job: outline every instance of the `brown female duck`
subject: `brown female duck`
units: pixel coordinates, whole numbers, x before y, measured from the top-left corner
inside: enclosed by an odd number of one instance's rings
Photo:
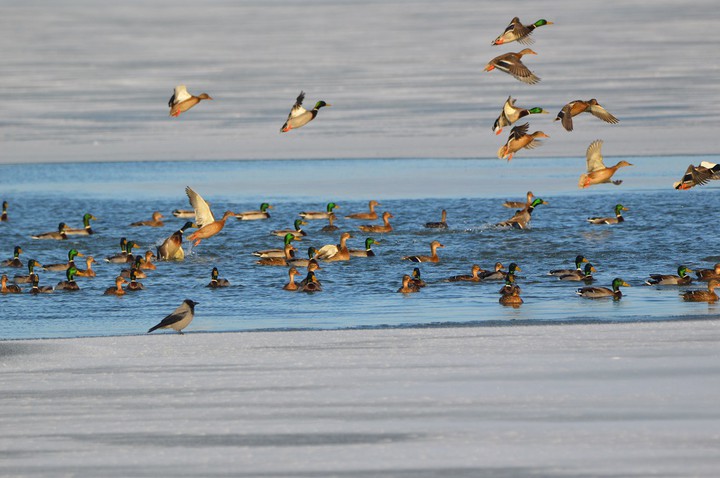
[[[602,140],[596,140],[589,145],[586,154],[587,173],[582,174],[579,179],[578,187],[582,188],[586,188],[592,185],[607,183],[618,185],[622,184],[622,180],[610,180],[620,167],[634,166],[626,161],[622,160],[613,166],[607,168],[604,164],[601,149],[603,142]]]
[[[564,106],[558,114],[555,121],[561,121],[562,126],[568,131],[573,131],[573,117],[585,112],[589,113],[598,118],[610,124],[616,124],[620,121],[606,110],[593,98],[588,101],[578,100],[571,101]]]
[[[402,260],[408,260],[412,262],[429,262],[436,263],[440,261],[437,251],[438,248],[444,248],[445,246],[440,243],[440,242],[436,240],[431,242],[430,246],[431,250],[431,255],[428,256],[426,255],[406,256],[402,257]]]
[[[187,90],[185,85],[179,85],[175,87],[173,94],[168,102],[168,106],[170,109],[169,116],[176,117],[182,113],[192,108],[202,100],[214,100],[207,93],[203,93],[197,96],[190,95]]]
[[[385,233],[392,232],[393,228],[388,219],[395,217],[388,211],[384,211],[382,217],[383,225],[360,225],[359,229],[364,232],[377,233]]]
[[[525,124],[513,127],[506,143],[499,149],[497,155],[501,159],[507,158],[509,162],[515,153],[522,149],[533,149],[543,144],[543,142],[537,138],[548,138],[550,137],[543,132],[538,130],[528,135],[529,123],[525,123]]]
[[[522,56],[531,54],[536,55],[537,53],[527,47],[519,52],[511,52],[500,55],[492,59],[483,70],[488,71],[495,69],[508,73],[518,80],[528,84],[534,84],[540,81],[540,78],[530,71],[521,61]]]
[[[350,214],[345,216],[346,219],[367,220],[378,220],[378,215],[376,211],[375,212],[375,207],[381,205],[380,203],[374,200],[370,200],[368,204],[369,212],[356,213]]]
[[[718,302],[718,296],[714,289],[720,287],[720,281],[716,279],[711,279],[708,283],[707,290],[693,290],[685,292],[682,296],[685,301],[698,302]]]

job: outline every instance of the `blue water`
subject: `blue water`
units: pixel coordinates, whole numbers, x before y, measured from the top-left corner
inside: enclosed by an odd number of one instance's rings
[[[715,219],[720,202],[720,183],[681,192],[671,189],[688,164],[720,157],[625,157],[636,166],[623,169],[616,175],[626,181],[620,186],[604,185],[581,191],[575,187],[585,158],[514,159],[511,163],[498,160],[407,160],[403,159],[56,164],[0,165],[0,199],[9,201],[10,223],[0,223],[0,259],[11,257],[15,244],[24,247],[23,262],[32,257],[43,263],[63,262],[70,247],[99,259],[96,279],[78,278],[82,291],[33,296],[29,294],[0,296],[0,338],[11,339],[142,334],[187,297],[199,302],[195,320],[186,331],[231,331],[413,326],[465,324],[558,323],[578,321],[644,321],[715,318],[720,309],[717,305],[682,302],[677,287],[658,288],[641,285],[649,273],[674,273],[681,263],[693,268],[709,268],[720,259],[716,244],[720,226]],[[282,291],[287,279],[286,267],[257,266],[251,251],[281,246],[281,239],[268,234],[270,230],[290,227],[300,210],[321,210],[329,200],[340,204],[339,216],[366,210],[368,199],[376,199],[395,216],[393,233],[372,236],[382,243],[374,248],[378,257],[325,264],[318,274],[324,292],[311,295]],[[186,221],[171,216],[172,209],[190,207],[183,190],[187,184],[204,196],[216,213],[256,209],[263,200],[274,204],[270,219],[261,221],[229,221],[223,231],[194,249],[183,262],[162,262],[142,281],[147,289],[120,297],[102,295],[122,267],[102,260],[117,251],[119,238],[126,237],[152,250]],[[576,254],[584,254],[598,268],[596,284],[606,286],[618,275],[631,284],[620,302],[577,298],[573,291],[582,284],[561,282],[545,274],[549,269],[571,267]],[[496,262],[517,262],[523,270],[517,277],[526,303],[516,310],[498,305],[500,282],[468,284],[442,282],[449,276],[468,273],[474,262],[488,269]],[[434,238],[445,244],[439,264],[419,264],[428,286],[419,293],[406,296],[396,293],[403,275],[416,265],[400,259],[403,255],[427,254]],[[514,213],[500,204],[506,199],[523,200],[527,189],[551,203],[535,210],[530,231],[498,229],[492,225]],[[98,216],[93,237],[72,236],[66,241],[38,241],[30,235],[54,230],[60,220],[79,228],[85,211]],[[321,233],[326,221],[312,221],[304,228],[309,234],[298,246],[302,255],[310,247],[338,242],[340,233]],[[629,208],[625,223],[617,226],[593,226],[584,221],[587,216],[609,215],[618,201]],[[355,231],[349,246],[361,249],[366,235],[356,228],[367,221],[337,220],[340,230]],[[148,219],[155,209],[166,214],[164,228],[129,228],[131,222]],[[213,265],[233,286],[216,291],[206,288]],[[423,223],[438,220],[443,207],[448,213],[449,230],[425,230]],[[65,278],[62,272],[41,271],[41,283],[54,285]],[[1,268],[11,279],[19,270]]]

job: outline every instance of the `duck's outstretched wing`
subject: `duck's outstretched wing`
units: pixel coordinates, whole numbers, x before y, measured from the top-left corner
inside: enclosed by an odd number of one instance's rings
[[[207,202],[197,193],[187,186],[185,191],[195,212],[196,218],[196,224],[200,228],[215,221],[214,216]]]
[[[603,157],[601,153],[601,149],[603,142],[602,140],[594,140],[589,146],[586,153],[587,172],[592,172],[598,170],[605,169],[606,167],[603,161]]]

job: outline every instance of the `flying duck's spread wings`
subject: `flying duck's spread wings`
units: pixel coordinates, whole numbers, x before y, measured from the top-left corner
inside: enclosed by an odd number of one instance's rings
[[[288,119],[301,115],[308,111],[303,107],[302,108],[302,103],[305,97],[304,91],[301,92],[297,98],[295,103],[292,108],[289,114]]]
[[[207,202],[197,193],[187,186],[185,190],[191,205],[195,211],[196,219],[196,223],[198,227],[202,227],[215,221],[214,215],[213,215]]]
[[[587,171],[592,172],[598,170],[605,169],[605,167],[601,153],[601,149],[603,142],[602,140],[596,140],[590,144],[588,148],[586,153]]]
[[[174,92],[168,103],[168,106],[171,107],[184,101],[192,97],[188,92],[185,85],[179,85],[175,87]]]

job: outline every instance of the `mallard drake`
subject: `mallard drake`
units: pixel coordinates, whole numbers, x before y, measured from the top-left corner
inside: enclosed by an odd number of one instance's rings
[[[8,279],[7,275],[3,274],[0,280],[0,293],[4,294],[21,293],[21,288],[17,285],[13,284],[7,285]]]
[[[712,279],[716,279],[720,280],[720,263],[716,263],[713,269],[701,269],[695,271],[697,278],[697,280],[702,281],[708,281]]]
[[[350,259],[350,255],[347,246],[347,240],[353,236],[348,232],[343,232],[340,237],[340,242],[338,245],[332,244],[325,245],[317,250],[317,258],[326,261],[345,261]]]
[[[55,290],[61,290],[76,291],[80,290],[80,288],[75,281],[75,277],[78,272],[77,268],[73,265],[66,269],[66,280],[60,282],[56,285]]]
[[[534,55],[538,54],[530,49],[526,48],[518,52],[511,52],[500,55],[492,59],[485,67],[483,71],[490,71],[496,68],[511,75],[519,81],[529,84],[534,84],[540,81],[540,78],[530,71],[521,61],[522,56],[530,54]]]
[[[302,90],[297,98],[295,103],[292,107],[287,119],[279,132],[286,132],[292,129],[296,129],[301,127],[308,123],[316,117],[320,108],[324,107],[328,107],[332,106],[324,101],[318,101],[315,105],[313,109],[309,111],[302,107],[302,103],[305,97],[305,94]]]
[[[328,219],[328,216],[333,213],[334,208],[335,209],[341,208],[333,202],[327,204],[325,212],[316,211],[300,212],[299,215],[302,218],[306,220],[311,220]]]
[[[140,269],[141,264],[144,260],[142,256],[136,256],[134,261],[129,269],[121,269],[120,275],[125,278],[130,278],[132,272],[134,272],[137,278],[144,279],[142,278],[147,278],[147,274]]]
[[[577,289],[576,294],[584,297],[593,299],[598,298],[611,297],[615,300],[619,300],[622,296],[622,292],[618,288],[622,286],[629,287],[631,286],[620,278],[615,278],[612,282],[612,289],[601,287],[590,286]]]
[[[294,258],[293,251],[295,251],[295,248],[292,244],[288,243],[284,247],[284,255],[281,257],[267,257],[261,258],[255,263],[259,265],[276,266],[288,266],[288,261]]]
[[[619,203],[614,208],[615,213],[615,217],[590,217],[586,220],[592,224],[616,224],[624,222],[624,219],[622,215],[622,211],[630,210]]]
[[[718,301],[718,296],[714,289],[720,287],[720,281],[716,279],[711,279],[707,285],[707,290],[694,290],[688,291],[682,294],[682,296],[685,301],[698,302],[714,302]]]
[[[489,276],[483,277],[483,280],[503,280],[507,282],[509,281],[514,283],[515,276],[516,272],[520,272],[522,269],[514,262],[509,264],[507,272],[501,270],[496,272]]]
[[[514,272],[507,272],[504,285],[499,289],[498,293],[502,295],[508,295],[512,293],[514,289],[519,289],[519,286],[515,282],[515,277]]]
[[[388,211],[384,211],[382,217],[383,225],[362,225],[358,226],[360,230],[364,232],[377,233],[385,233],[392,232],[393,228],[388,219],[395,217]]]
[[[680,190],[686,190],[698,185],[703,185],[712,180],[720,179],[720,165],[718,164],[705,161],[702,161],[699,166],[689,165],[684,175],[681,180],[673,184],[673,188]]]
[[[431,256],[422,255],[410,256],[406,256],[402,257],[402,260],[408,260],[412,262],[431,262],[436,263],[440,261],[437,251],[438,248],[444,248],[445,246],[440,243],[440,242],[436,240],[431,242],[430,246],[431,250]]]
[[[39,275],[35,274],[32,274],[32,287],[29,293],[34,294],[48,293],[52,293],[54,290],[52,286],[39,286]]]
[[[136,280],[140,277],[137,275],[140,271],[135,268],[130,269],[128,278],[130,279],[126,287],[126,291],[133,291],[144,290],[145,288],[143,284]]]
[[[366,238],[365,243],[365,249],[357,250],[359,249],[349,249],[350,256],[355,257],[374,257],[375,255],[371,248],[373,244],[380,244],[380,242],[376,241],[372,238]]]
[[[183,235],[186,230],[195,225],[193,223],[188,221],[184,225],[165,240],[157,249],[157,255],[158,260],[183,260],[185,256],[182,246],[183,240]]]
[[[621,184],[623,180],[610,180],[619,168],[634,165],[626,161],[622,160],[612,167],[606,167],[603,161],[603,157],[601,154],[602,140],[596,140],[589,145],[586,153],[587,173],[582,174],[579,179],[578,188],[585,188],[596,184],[611,183],[617,185]]]
[[[548,204],[548,202],[536,197],[529,206],[516,212],[510,219],[496,224],[497,226],[504,227],[510,226],[521,229],[525,229],[527,228],[532,217],[532,213],[536,207],[542,204]]]
[[[499,148],[497,155],[500,159],[506,158],[509,162],[513,157],[513,155],[521,149],[533,149],[542,145],[543,142],[536,138],[550,138],[544,132],[538,131],[528,134],[529,123],[525,123],[525,124],[513,127],[506,144]]]
[[[332,213],[328,215],[328,225],[325,226],[321,228],[321,232],[334,232],[338,230],[340,228],[334,225],[334,221],[336,218],[336,214]]]
[[[162,220],[163,214],[158,211],[154,211],[152,214],[152,219],[144,221],[139,221],[131,223],[130,226],[135,227],[147,226],[150,227],[160,227],[164,226],[164,222]]]
[[[292,259],[287,261],[289,265],[297,267],[307,267],[310,262],[311,261],[315,260],[317,254],[317,250],[313,247],[309,247],[307,252],[309,257],[305,259],[295,257]]]
[[[86,270],[77,269],[77,276],[82,277],[95,277],[96,275],[95,271],[92,268],[92,264],[96,262],[93,256],[88,256],[86,259]]]
[[[95,234],[90,224],[90,220],[98,220],[95,216],[89,213],[83,214],[83,228],[79,229],[68,228],[64,231],[68,235],[90,235]]]
[[[298,287],[298,286],[295,282],[294,277],[300,274],[298,270],[294,267],[290,267],[288,271],[289,280],[288,283],[283,286],[283,290],[292,291],[297,291]]]
[[[223,278],[219,278],[219,272],[217,267],[213,267],[211,274],[211,280],[206,287],[213,288],[218,288],[231,286],[228,280]]]
[[[308,234],[302,230],[302,226],[307,224],[307,222],[301,219],[296,219],[294,222],[294,229],[289,229],[277,230],[271,231],[271,234],[281,237],[283,237],[287,234],[293,234],[297,238],[302,237]]]
[[[616,124],[620,121],[606,110],[593,98],[588,101],[578,100],[571,101],[564,106],[558,114],[555,121],[560,121],[565,130],[569,131],[573,131],[573,122],[572,117],[576,116],[584,112],[588,112],[606,122],[612,124]]]
[[[256,251],[251,254],[262,258],[279,257],[285,257],[285,248],[280,249],[269,249]],[[286,246],[295,240],[301,241],[301,238],[296,238],[293,233],[287,233],[284,237],[283,241],[285,246]]]
[[[320,282],[314,273],[318,270],[321,270],[319,263],[314,259],[309,262],[307,266],[308,276],[299,282],[299,287],[303,287],[309,283],[307,282],[315,282],[318,286],[322,284]],[[311,277],[310,273],[313,273]]]
[[[357,213],[350,214],[344,217],[348,219],[365,220],[378,220],[378,215],[376,211],[375,212],[375,207],[381,205],[380,203],[374,200],[370,200],[368,204],[369,212]]]
[[[83,257],[85,256],[74,248],[68,251],[68,260],[66,263],[62,263],[45,265],[43,269],[50,271],[63,271],[75,266],[74,261],[75,257]]]
[[[193,210],[181,209],[176,209],[172,211],[173,216],[180,218],[195,218],[195,211]]]
[[[16,284],[23,284],[32,283],[33,276],[36,275],[34,271],[35,267],[39,268],[39,269],[43,267],[38,261],[34,259],[30,259],[27,264],[29,275],[15,275],[12,281]]]
[[[517,308],[523,303],[523,299],[520,297],[521,289],[517,286],[513,288],[506,294],[500,296],[499,303],[505,306],[509,306]]]
[[[411,279],[410,286],[417,288],[422,288],[426,286],[426,282],[421,278],[421,272],[419,268],[415,267],[412,272],[411,275]]]
[[[450,277],[446,280],[449,282],[478,282],[483,281],[479,274],[485,272],[478,264],[474,264],[471,269],[471,275],[458,275]]]
[[[439,222],[429,222],[425,223],[424,227],[426,228],[447,229],[448,227],[446,220],[447,218],[447,213],[445,209],[442,209],[441,214],[441,218]]]
[[[590,263],[587,263],[584,268],[584,270],[574,270],[567,274],[559,275],[558,278],[559,280],[568,281],[583,281],[587,283],[595,281],[591,273],[596,272],[596,268]]]
[[[402,279],[402,286],[396,292],[405,294],[409,293],[415,293],[419,291],[419,288],[411,286],[412,279],[410,275],[405,274]]]
[[[548,114],[549,112],[540,107],[534,107],[529,109],[517,107],[515,105],[516,100],[509,96],[505,103],[501,112],[497,119],[494,121],[493,130],[497,136],[502,132],[504,127],[509,126],[513,124],[520,119],[531,114]]]
[[[226,220],[235,214],[231,211],[226,211],[221,219],[216,220],[207,202],[197,193],[188,186],[184,189],[196,214],[196,223],[199,229],[193,232],[187,239],[194,242],[194,246],[198,246],[203,239],[207,239],[219,233],[224,228]]]
[[[168,106],[170,109],[169,116],[176,117],[182,113],[192,108],[202,100],[214,100],[206,93],[202,93],[198,96],[189,95],[185,85],[177,85],[174,89],[173,94],[168,102]]]
[[[2,263],[7,267],[13,267],[18,268],[23,267],[23,262],[19,259],[19,255],[23,252],[21,246],[15,246],[14,248],[13,257],[8,259]]]
[[[120,253],[116,254],[112,256],[109,256],[104,259],[107,262],[117,263],[126,262],[127,258],[127,251],[126,249],[128,240],[124,237],[121,237],[119,242],[120,248]]]
[[[518,17],[514,17],[503,33],[494,40],[490,45],[500,45],[514,41],[528,45],[533,43],[534,41],[530,35],[537,27],[554,24],[553,22],[542,19],[537,20],[535,23],[527,25],[523,25],[520,21]]]
[[[235,216],[238,220],[260,220],[270,218],[270,213],[266,210],[273,209],[273,206],[266,202],[263,202],[260,206],[260,210],[243,211],[245,212],[236,213]]]
[[[589,261],[582,255],[577,255],[575,259],[575,269],[558,269],[549,271],[548,275],[560,277],[561,276],[573,273],[577,271],[582,271],[582,264]]]
[[[125,295],[126,291],[122,288],[122,284],[127,283],[126,279],[118,275],[115,280],[115,287],[109,287],[104,291],[104,295],[113,295],[120,296]]]
[[[323,290],[319,282],[317,281],[315,273],[310,270],[304,280],[304,285],[299,286],[297,290],[300,292],[318,292]]]
[[[504,207],[516,209],[521,209],[531,206],[534,196],[532,192],[528,190],[526,197],[526,202],[520,201],[507,201],[503,203]]]
[[[650,274],[650,278],[645,281],[645,284],[650,285],[688,285],[692,283],[692,277],[688,274],[694,271],[681,264],[677,270],[677,275]]]
[[[481,280],[505,280],[507,273],[503,270],[504,266],[501,262],[496,262],[492,271],[486,271],[480,274]]]
[[[57,231],[54,231],[40,234],[31,236],[33,239],[50,240],[67,240],[67,226],[64,222],[60,222],[58,226]]]
[[[8,211],[8,203],[7,201],[3,201],[2,206],[2,212],[0,215],[0,222],[5,222],[9,220],[8,214],[7,209]]]

